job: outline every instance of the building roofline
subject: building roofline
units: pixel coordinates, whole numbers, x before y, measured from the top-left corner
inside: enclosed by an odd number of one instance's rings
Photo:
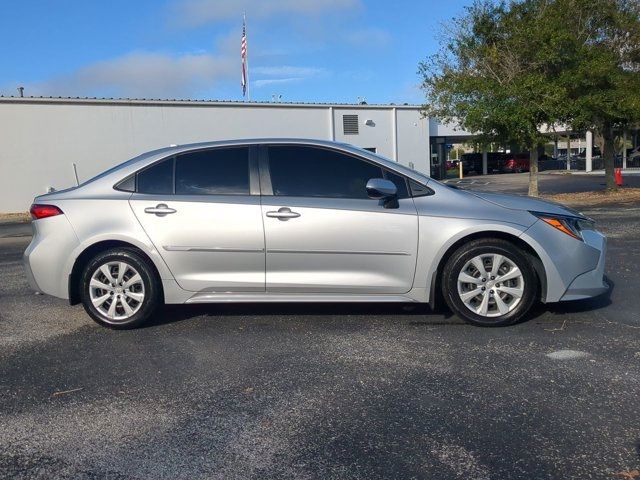
[[[144,99],[89,97],[57,97],[35,96],[24,97],[8,96],[0,96],[0,103],[53,104],[113,105],[146,106],[169,106],[230,107],[289,108],[327,108],[370,109],[389,109],[393,108],[410,110],[421,109],[420,105],[401,104],[364,104],[330,103],[281,102],[250,102],[227,100],[202,100],[180,99]]]

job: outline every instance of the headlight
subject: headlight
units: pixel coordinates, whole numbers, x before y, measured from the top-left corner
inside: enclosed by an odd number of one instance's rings
[[[549,225],[570,236],[581,241],[584,241],[582,234],[583,231],[588,230],[594,230],[595,226],[595,222],[589,219],[571,216],[566,216],[554,214],[549,214],[541,212],[533,212],[529,212]]]

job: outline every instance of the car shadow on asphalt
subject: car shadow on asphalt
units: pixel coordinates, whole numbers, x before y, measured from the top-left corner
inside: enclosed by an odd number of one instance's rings
[[[411,325],[417,326],[424,325],[467,325],[450,312],[442,308],[431,309],[427,304],[398,303],[310,303],[243,303],[221,304],[183,305],[167,305],[161,308],[148,323],[140,328],[151,328],[201,317],[290,317],[294,316],[315,318],[322,317],[368,316],[385,317],[393,316],[402,317]]]
[[[152,328],[202,317],[309,317],[313,318],[324,317],[369,316],[384,317],[395,316],[413,326],[462,326],[469,325],[443,306],[436,307],[433,311],[427,304],[397,303],[232,303],[224,304],[177,305],[165,305],[143,328]],[[548,313],[556,315],[578,314],[605,308],[612,304],[611,296],[614,286],[612,281],[608,280],[611,287],[608,292],[598,297],[582,300],[545,304],[539,303],[523,321],[522,323],[538,319]]]

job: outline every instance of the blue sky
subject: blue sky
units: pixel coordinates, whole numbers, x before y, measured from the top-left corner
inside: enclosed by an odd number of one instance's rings
[[[356,102],[362,96],[369,103],[421,103],[417,63],[436,50],[439,33],[451,18],[460,15],[471,0],[386,1],[378,0],[127,0],[96,1],[92,0],[2,0],[0,20],[0,95],[16,95],[16,86],[25,86],[25,95],[104,96],[139,98],[241,99],[239,51],[243,8],[247,13],[251,100],[271,100],[273,94],[282,95],[282,101],[329,102]]]

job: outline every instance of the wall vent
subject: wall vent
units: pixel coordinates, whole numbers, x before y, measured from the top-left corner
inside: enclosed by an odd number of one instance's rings
[[[358,115],[343,115],[343,135],[359,135],[359,122]]]

